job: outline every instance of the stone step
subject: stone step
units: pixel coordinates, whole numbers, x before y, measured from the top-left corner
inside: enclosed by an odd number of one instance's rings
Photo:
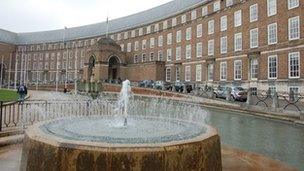
[[[20,129],[12,129],[10,130],[5,130],[2,132],[0,132],[0,138],[10,136],[21,134],[25,133],[24,132],[24,130]]]
[[[3,137],[0,138],[0,147],[3,147],[9,145],[22,143],[24,136],[23,134],[18,134],[20,135],[15,135]]]

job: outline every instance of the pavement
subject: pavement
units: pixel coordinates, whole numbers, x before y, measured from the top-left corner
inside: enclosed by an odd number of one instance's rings
[[[222,145],[222,159],[223,171],[295,171],[297,170],[284,164],[276,160],[273,160],[260,155],[230,148]],[[18,171],[20,166],[22,150],[22,144],[16,144],[18,145],[13,145],[0,148],[0,171]]]

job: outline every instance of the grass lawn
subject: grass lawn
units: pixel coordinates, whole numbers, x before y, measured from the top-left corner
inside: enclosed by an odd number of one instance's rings
[[[10,101],[14,101],[18,100],[18,93],[17,95],[16,91],[8,90],[4,89],[0,89],[0,101],[7,101],[5,102]]]

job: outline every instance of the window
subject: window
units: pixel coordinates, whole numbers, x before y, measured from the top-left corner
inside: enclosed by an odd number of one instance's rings
[[[176,50],[176,60],[181,60],[181,47],[177,47]]]
[[[237,51],[241,51],[242,49],[242,33],[237,33],[236,35],[235,33],[234,40],[234,50]]]
[[[185,13],[184,15],[181,16],[181,23],[185,23],[187,21],[187,17]]]
[[[213,4],[213,11],[215,12],[220,10],[220,1],[219,0],[217,1]]]
[[[136,54],[134,54],[134,63],[138,63],[138,55]]]
[[[298,52],[292,52],[294,53],[289,53],[289,78],[300,78],[300,53]]]
[[[233,0],[226,0],[226,7],[229,7],[233,5]]]
[[[208,34],[213,34],[214,32],[214,20],[210,20],[208,23]]]
[[[226,81],[227,79],[227,62],[221,62],[220,65],[220,80],[222,81]]]
[[[208,43],[208,54],[209,56],[213,56],[214,54],[214,40],[209,40]]]
[[[170,34],[167,34],[167,45],[171,45],[172,43],[172,33],[168,33]]]
[[[154,52],[150,52],[150,61],[154,61],[155,60],[154,56]]]
[[[135,30],[132,30],[131,33],[131,37],[134,38],[135,36]]]
[[[181,30],[178,30],[176,33],[176,41],[177,43],[181,42],[182,34]]]
[[[220,22],[221,20],[221,25],[220,28],[221,26],[221,31],[226,31],[227,29],[227,16],[222,16]]]
[[[234,79],[237,80],[241,80],[242,78],[242,61],[241,60],[238,60],[234,61]]]
[[[277,42],[277,23],[272,23],[274,24],[269,24],[268,27],[268,43],[269,45],[274,44],[278,43]]]
[[[139,36],[142,36],[143,34],[143,28],[139,28]]]
[[[166,82],[170,82],[171,80],[171,68],[166,68]]]
[[[172,27],[176,26],[177,22],[177,18],[173,18],[172,21]]]
[[[234,15],[234,27],[237,27],[242,25],[242,12],[243,11],[239,10],[235,12]]]
[[[139,50],[139,42],[137,41],[135,41],[134,46],[134,50],[137,51]]]
[[[277,56],[275,55],[271,56],[269,56],[268,59],[268,78],[271,79],[276,79],[277,77]]]
[[[195,20],[197,17],[197,11],[195,10],[191,12],[191,20]]]
[[[251,5],[250,8],[250,22],[253,22],[258,20],[258,4],[253,4],[255,5]]]
[[[147,40],[145,39],[143,40],[142,41],[142,50],[145,50],[146,48]]]
[[[155,44],[155,38],[150,38],[150,48],[154,48]]]
[[[202,43],[200,42],[196,44],[196,57],[198,58],[202,57]]]
[[[212,64],[208,64],[207,70],[208,68],[207,72],[208,70],[207,78],[208,76],[208,81],[213,81],[213,77],[214,65]]]
[[[190,45],[186,45],[186,59],[191,59],[191,45],[189,44]]]
[[[257,48],[259,44],[258,41],[258,36],[259,36],[258,32],[258,28],[254,28],[256,29],[251,29],[250,32],[250,48]]]
[[[191,35],[192,31],[191,27],[190,27],[186,29],[186,40],[191,40]]]
[[[127,46],[127,52],[131,52],[131,47],[132,49],[131,43],[128,43]]]
[[[220,42],[221,46],[220,44],[221,48],[221,54],[223,54],[227,53],[227,36],[223,37],[221,37],[221,44]]]
[[[150,34],[151,32],[151,26],[147,26],[146,29],[146,34]]]
[[[166,19],[163,23],[163,29],[167,29],[168,27],[168,21]]]
[[[202,8],[202,16],[206,16],[208,13],[208,8],[209,7],[205,6],[203,7]]]
[[[202,81],[202,65],[200,64],[198,65],[196,65],[196,81]]]
[[[121,39],[121,34],[119,34],[121,33],[117,34],[117,40],[120,41]]]
[[[146,62],[146,54],[144,52],[142,55],[142,62]]]
[[[289,35],[289,40],[293,40],[301,38],[300,37],[300,25],[299,16],[295,16],[297,17],[290,18],[288,23]]]
[[[167,61],[171,61],[172,59],[172,49],[167,49]]]
[[[197,38],[202,37],[202,24],[198,24],[200,25],[197,25],[197,33],[196,31],[197,35]]]
[[[251,59],[250,62],[250,72],[251,80],[257,80],[258,76],[258,60],[256,59]]]
[[[124,39],[128,39],[128,32],[125,32],[124,35]]]
[[[295,8],[299,7],[299,0],[288,0],[288,8],[289,10]]]
[[[159,24],[158,23],[154,25],[154,32],[158,32],[159,30]]]
[[[276,0],[267,0],[267,9],[268,17],[275,15],[276,15],[277,11],[277,4]]]
[[[179,82],[180,80],[180,68],[178,67],[176,67],[176,82]]]
[[[161,50],[159,51],[158,52],[158,61],[163,61],[163,51]]]
[[[161,47],[163,46],[163,36],[162,35],[158,37],[158,46]]]
[[[276,86],[269,86],[269,90],[271,94],[272,97],[277,90]]]
[[[191,81],[191,70],[190,66],[185,66],[185,81],[187,82]]]

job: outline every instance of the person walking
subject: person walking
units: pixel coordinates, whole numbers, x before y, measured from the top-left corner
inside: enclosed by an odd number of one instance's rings
[[[23,83],[18,87],[17,92],[19,95],[19,99],[18,97],[19,104],[23,103],[24,100],[27,94],[27,88]]]

